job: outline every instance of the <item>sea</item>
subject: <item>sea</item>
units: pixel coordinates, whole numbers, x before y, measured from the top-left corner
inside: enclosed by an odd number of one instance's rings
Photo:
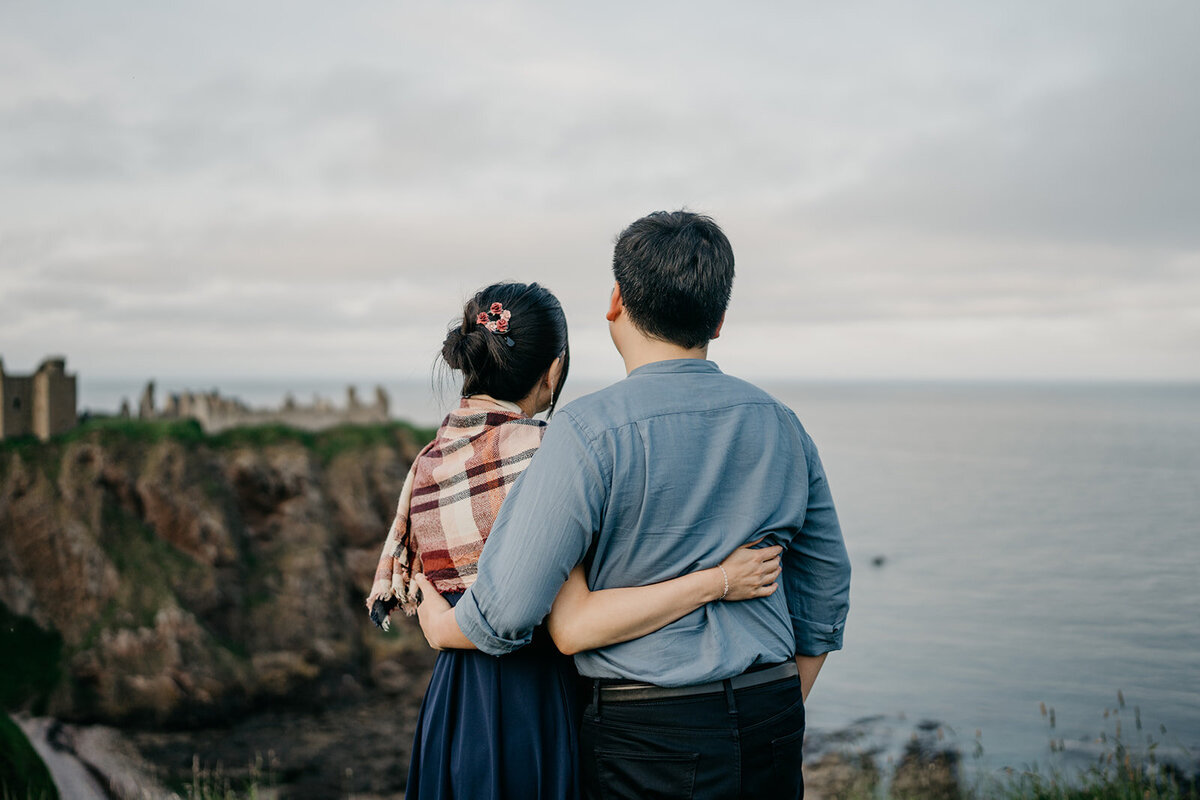
[[[963,753],[965,762],[981,772],[1087,766],[1113,750],[1114,736],[1135,749],[1157,744],[1157,752],[1200,771],[1200,384],[781,382],[762,385],[795,411],[820,448],[854,568],[844,649],[830,655],[808,701],[808,727],[817,733],[856,729],[882,756],[895,757],[914,735],[937,736]],[[341,401],[346,381],[210,379],[159,387],[160,392],[217,388],[254,405],[277,405],[288,390],[302,400],[314,394]],[[424,380],[388,384],[394,416],[434,426],[455,398]],[[82,383],[80,406],[112,411],[127,396],[136,409],[138,382],[96,380]],[[598,388],[576,380],[563,399]],[[363,381],[358,394],[370,398],[371,383]]]

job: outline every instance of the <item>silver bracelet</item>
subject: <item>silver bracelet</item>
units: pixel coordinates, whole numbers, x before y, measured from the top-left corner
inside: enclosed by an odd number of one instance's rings
[[[724,567],[719,564],[718,567],[721,571],[724,578],[724,590],[721,596],[718,600],[723,600],[728,593],[729,589],[729,583],[728,576]]]

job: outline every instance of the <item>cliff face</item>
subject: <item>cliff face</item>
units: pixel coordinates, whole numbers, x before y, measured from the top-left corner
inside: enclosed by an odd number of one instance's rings
[[[252,707],[269,706],[327,683],[396,682],[395,653],[424,647],[412,626],[396,626],[397,636],[385,636],[370,625],[362,605],[407,469],[427,434],[396,424],[305,434],[275,428],[249,429],[206,438],[193,423],[127,423],[89,426],[48,444],[7,444],[0,454],[0,615],[24,626],[6,626],[10,640],[19,628],[33,633],[7,644],[14,662],[56,661],[50,668],[7,688],[5,701],[64,719],[182,724],[231,718]],[[56,656],[16,651],[43,641],[56,645]]]

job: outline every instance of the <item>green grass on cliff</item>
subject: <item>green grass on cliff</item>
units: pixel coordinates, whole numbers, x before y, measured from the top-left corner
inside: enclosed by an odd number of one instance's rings
[[[26,464],[34,466],[54,484],[58,480],[65,448],[75,441],[90,441],[118,451],[172,441],[191,449],[206,447],[216,450],[239,448],[257,449],[275,445],[296,444],[310,451],[322,465],[327,465],[341,453],[358,451],[378,445],[402,447],[414,451],[434,438],[436,429],[415,426],[401,421],[363,425],[346,425],[314,432],[273,424],[236,428],[212,435],[206,434],[195,420],[145,420],[110,418],[97,418],[88,421],[65,433],[44,442],[28,436],[0,440],[0,480],[5,477],[12,454]]]
[[[344,425],[316,432],[305,431],[282,425],[268,425],[234,428],[207,438],[208,445],[218,448],[258,448],[281,444],[298,444],[313,452],[322,463],[328,463],[339,454],[381,445],[390,446],[401,444],[420,446],[433,438],[435,430],[415,427],[402,421],[368,425]]]
[[[146,420],[111,418],[96,418],[88,421],[67,432],[44,443],[30,437],[21,437],[0,441],[0,454],[15,453],[25,461],[41,460],[44,453],[57,453],[62,445],[81,440],[96,441],[103,445],[133,445],[172,441],[191,447],[206,445],[215,449],[248,447],[257,448],[283,444],[298,444],[313,452],[324,464],[340,453],[380,445],[408,444],[419,447],[433,438],[437,431],[400,421],[363,425],[345,425],[314,432],[276,424],[241,427],[210,435],[206,434],[195,420]]]
[[[126,576],[137,576],[137,580],[122,580],[116,595],[109,603],[87,637],[87,644],[93,643],[101,630],[116,627],[152,627],[158,610],[178,602],[173,587],[192,577],[199,577],[202,571],[191,559],[157,536],[151,528],[124,510],[114,506],[104,508],[100,544],[120,574]]]
[[[59,794],[47,768],[19,727],[4,713],[0,713],[0,800],[58,800]]]
[[[150,444],[165,440],[171,440],[186,444],[199,444],[206,438],[203,430],[195,420],[143,420],[112,418],[97,418],[88,421],[52,440],[66,443],[82,439],[97,438],[103,443],[122,442]]]
[[[90,420],[65,433],[43,442],[31,436],[26,436],[0,440],[0,479],[5,475],[10,458],[3,457],[10,454],[27,464],[36,467],[53,482],[57,482],[61,467],[63,453],[69,444],[82,440],[91,441],[115,450],[142,447],[166,440],[175,441],[190,447],[198,446],[208,438],[195,420],[149,421],[101,418]]]

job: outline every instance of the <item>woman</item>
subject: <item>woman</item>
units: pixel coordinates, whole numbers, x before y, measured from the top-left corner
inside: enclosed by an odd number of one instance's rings
[[[577,798],[575,670],[565,654],[638,638],[710,602],[741,600],[771,594],[779,571],[779,547],[755,549],[748,545],[735,551],[720,566],[649,586],[589,592],[582,568],[575,568],[556,600],[545,630],[538,630],[531,645],[499,658],[477,652],[465,637],[431,638],[439,653],[417,723],[407,789],[408,800],[458,798]],[[462,373],[462,405],[447,416],[435,439],[419,453],[406,480],[367,604],[376,623],[387,628],[387,614],[398,604],[411,615],[421,603],[422,623],[448,613],[475,577],[479,555],[508,489],[536,453],[545,424],[532,416],[555,406],[568,370],[569,356],[565,316],[554,294],[536,284],[503,283],[486,287],[465,304],[462,320],[449,331],[440,354],[448,366]]]

